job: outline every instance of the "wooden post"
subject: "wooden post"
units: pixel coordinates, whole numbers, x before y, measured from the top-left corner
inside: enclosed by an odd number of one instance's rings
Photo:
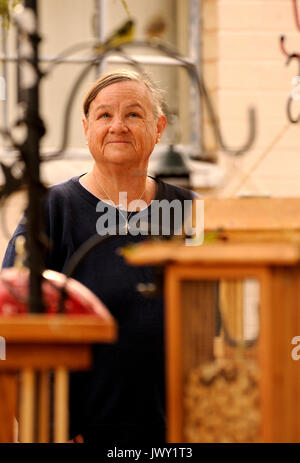
[[[54,403],[54,427],[55,431],[54,436],[54,443],[65,443],[68,438],[68,376],[66,368],[60,367],[55,370],[55,374]]]
[[[38,443],[45,443],[49,442],[50,436],[50,400],[49,396],[50,386],[49,371],[41,371],[38,375],[39,396],[38,403]]]
[[[34,443],[35,421],[35,383],[34,370],[31,368],[24,368],[21,373],[21,380],[20,403],[20,443]]]
[[[0,441],[5,443],[10,442],[14,442],[15,438],[14,433],[14,417],[16,416],[16,412],[17,382],[17,378],[15,373],[5,374],[2,372],[0,372],[0,398],[1,402],[0,407]]]

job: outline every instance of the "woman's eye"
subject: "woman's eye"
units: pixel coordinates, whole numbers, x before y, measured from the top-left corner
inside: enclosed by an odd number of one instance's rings
[[[110,114],[108,113],[102,113],[104,114],[100,114],[99,117],[100,118],[109,118],[110,116]]]
[[[140,116],[136,113],[134,112],[130,112],[132,113],[129,113],[129,117],[136,118],[134,117],[138,117]]]

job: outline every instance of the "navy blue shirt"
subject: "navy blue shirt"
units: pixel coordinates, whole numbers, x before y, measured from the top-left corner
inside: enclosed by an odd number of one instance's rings
[[[127,265],[124,259],[118,252],[118,248],[149,238],[141,235],[133,236],[129,233],[112,237],[86,255],[73,276],[96,294],[103,302],[117,321],[119,329],[118,341],[114,344],[93,345],[93,369],[88,372],[75,372],[70,375],[70,435],[82,434],[87,442],[120,443],[125,444],[131,441],[142,442],[164,442],[165,430],[165,402],[163,302],[162,296],[146,297],[137,290],[137,284],[153,282],[153,269],[148,266],[135,267]],[[50,188],[46,201],[46,231],[50,241],[50,248],[47,256],[46,267],[63,273],[69,260],[78,247],[96,233],[96,223],[103,212],[95,211],[99,200],[81,185],[77,176],[67,181]],[[190,200],[196,195],[188,190],[173,186],[156,179],[157,185],[156,200]],[[15,255],[14,246],[15,237],[26,232],[25,225],[22,221],[18,226],[7,248],[2,267],[9,267],[13,265]],[[150,206],[142,213],[148,217],[152,216]],[[123,220],[122,216],[117,212],[118,219]]]

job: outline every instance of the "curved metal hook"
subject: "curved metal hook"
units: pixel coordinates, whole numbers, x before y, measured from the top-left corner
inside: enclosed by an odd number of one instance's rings
[[[284,55],[285,55],[289,58],[292,57],[292,58],[297,57],[295,58],[300,58],[300,55],[296,53],[288,53],[285,47],[285,35],[281,35],[280,38],[280,48]]]
[[[290,54],[292,55],[288,55],[288,58],[286,62],[286,65],[289,65],[291,61],[291,60],[296,59],[298,60],[298,67],[299,65],[298,72],[298,76],[300,76],[300,55],[296,54]]]
[[[239,155],[249,150],[254,141],[256,132],[255,115],[254,108],[249,108],[248,112],[249,122],[249,133],[246,142],[238,149],[234,149],[230,148],[225,144],[211,99],[205,85],[203,77],[199,74],[195,65],[189,62],[183,57],[168,47],[160,43],[150,42],[145,43],[153,48],[157,48],[169,56],[175,59],[183,65],[194,79],[198,88],[199,93],[203,95],[211,121],[216,141],[221,150],[230,155]]]
[[[3,186],[0,191],[0,198],[5,198],[7,197],[19,189],[24,182],[24,178],[16,178],[13,173],[13,169],[17,162],[16,160],[11,166],[8,166],[2,162],[0,162],[0,167],[4,176],[4,182]]]
[[[221,150],[231,155],[238,155],[242,154],[250,149],[255,139],[256,132],[256,128],[255,111],[251,106],[248,110],[248,114],[249,128],[248,137],[245,143],[238,149],[234,149],[230,148],[225,144],[218,121],[217,121],[214,109],[211,100],[204,83],[203,80],[201,81],[199,76],[197,76],[197,83],[200,88],[205,100],[209,115],[211,120],[214,133],[217,142]]]
[[[298,71],[298,76],[295,77],[292,82],[295,86],[290,95],[288,98],[286,108],[288,120],[292,123],[296,123],[300,122],[300,113],[295,119],[292,115],[292,109],[291,111],[292,102],[296,100],[299,100],[300,98],[299,94],[297,94],[297,89],[299,92],[300,88],[300,57],[295,54],[291,55],[289,55],[286,64],[287,66],[291,61],[293,59],[297,59],[299,68]]]
[[[300,122],[300,112],[296,119],[292,115],[291,107],[292,103],[294,100],[292,96],[289,96],[288,100],[287,101],[287,107],[286,105],[287,114],[288,118],[291,123],[296,123]]]

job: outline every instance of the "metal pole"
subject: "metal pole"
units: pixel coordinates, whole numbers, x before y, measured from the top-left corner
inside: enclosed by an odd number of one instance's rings
[[[94,20],[94,36],[97,41],[98,39],[100,43],[104,41],[104,17],[105,11],[104,4],[103,0],[94,0],[95,7]],[[104,69],[104,65],[103,60],[101,63],[97,64],[95,68],[96,72],[96,76],[95,77],[97,78],[102,74]]]
[[[6,60],[2,62],[2,80],[1,84],[2,86],[1,92],[2,110],[2,122],[4,130],[8,130],[8,108],[7,101],[8,83],[7,62]],[[2,52],[4,56],[7,56],[7,32],[2,23]],[[6,151],[7,145],[6,138],[2,137],[3,146],[3,150]]]
[[[196,65],[198,72],[200,72],[201,66],[201,57],[200,52],[201,48],[200,31],[200,24],[201,0],[189,0],[189,25],[190,23],[189,32],[189,59]],[[196,83],[193,79],[189,79],[191,83],[190,88],[190,115],[192,123],[191,125],[190,142],[192,145],[201,146],[201,137],[200,133],[201,119],[200,96]]]
[[[22,152],[25,163],[25,174],[28,187],[27,231],[27,242],[29,259],[30,277],[30,293],[29,298],[30,312],[39,313],[43,312],[42,296],[41,291],[41,273],[43,269],[43,248],[41,242],[42,221],[41,200],[41,196],[42,189],[40,181],[40,139],[44,134],[45,130],[41,119],[39,115],[39,87],[40,79],[38,57],[38,47],[40,39],[37,33],[37,21],[38,17],[37,6],[37,0],[25,0],[24,7],[32,9],[36,20],[36,30],[28,35],[28,39],[32,49],[32,59],[30,72],[32,72],[33,80],[30,86],[24,85],[24,75],[22,75],[25,70],[21,68],[21,80],[24,93],[24,97],[26,105],[26,113],[25,120],[27,124],[28,135],[23,147]]]
[[[15,58],[16,62],[16,71],[17,91],[17,103],[20,103],[25,98],[22,98],[21,92],[21,88],[20,84],[21,80],[21,74],[20,55],[20,32],[18,27],[16,30],[16,55],[12,58]],[[6,60],[10,62],[10,57],[6,56]]]
[[[150,55],[129,55],[136,61],[139,63],[144,64],[162,66],[162,65],[175,66],[179,66],[178,60],[168,56]],[[89,63],[96,57],[67,57],[60,59],[58,64],[64,63],[65,64],[82,64]],[[112,54],[104,58],[105,62],[109,64],[128,64],[128,60],[123,56],[118,55],[116,51],[116,55]],[[0,54],[0,61],[17,62],[19,59],[18,55],[7,55],[6,57],[2,54]],[[51,63],[56,60],[56,56],[39,56],[39,62]],[[185,61],[191,64],[194,64],[190,59],[185,57]]]

